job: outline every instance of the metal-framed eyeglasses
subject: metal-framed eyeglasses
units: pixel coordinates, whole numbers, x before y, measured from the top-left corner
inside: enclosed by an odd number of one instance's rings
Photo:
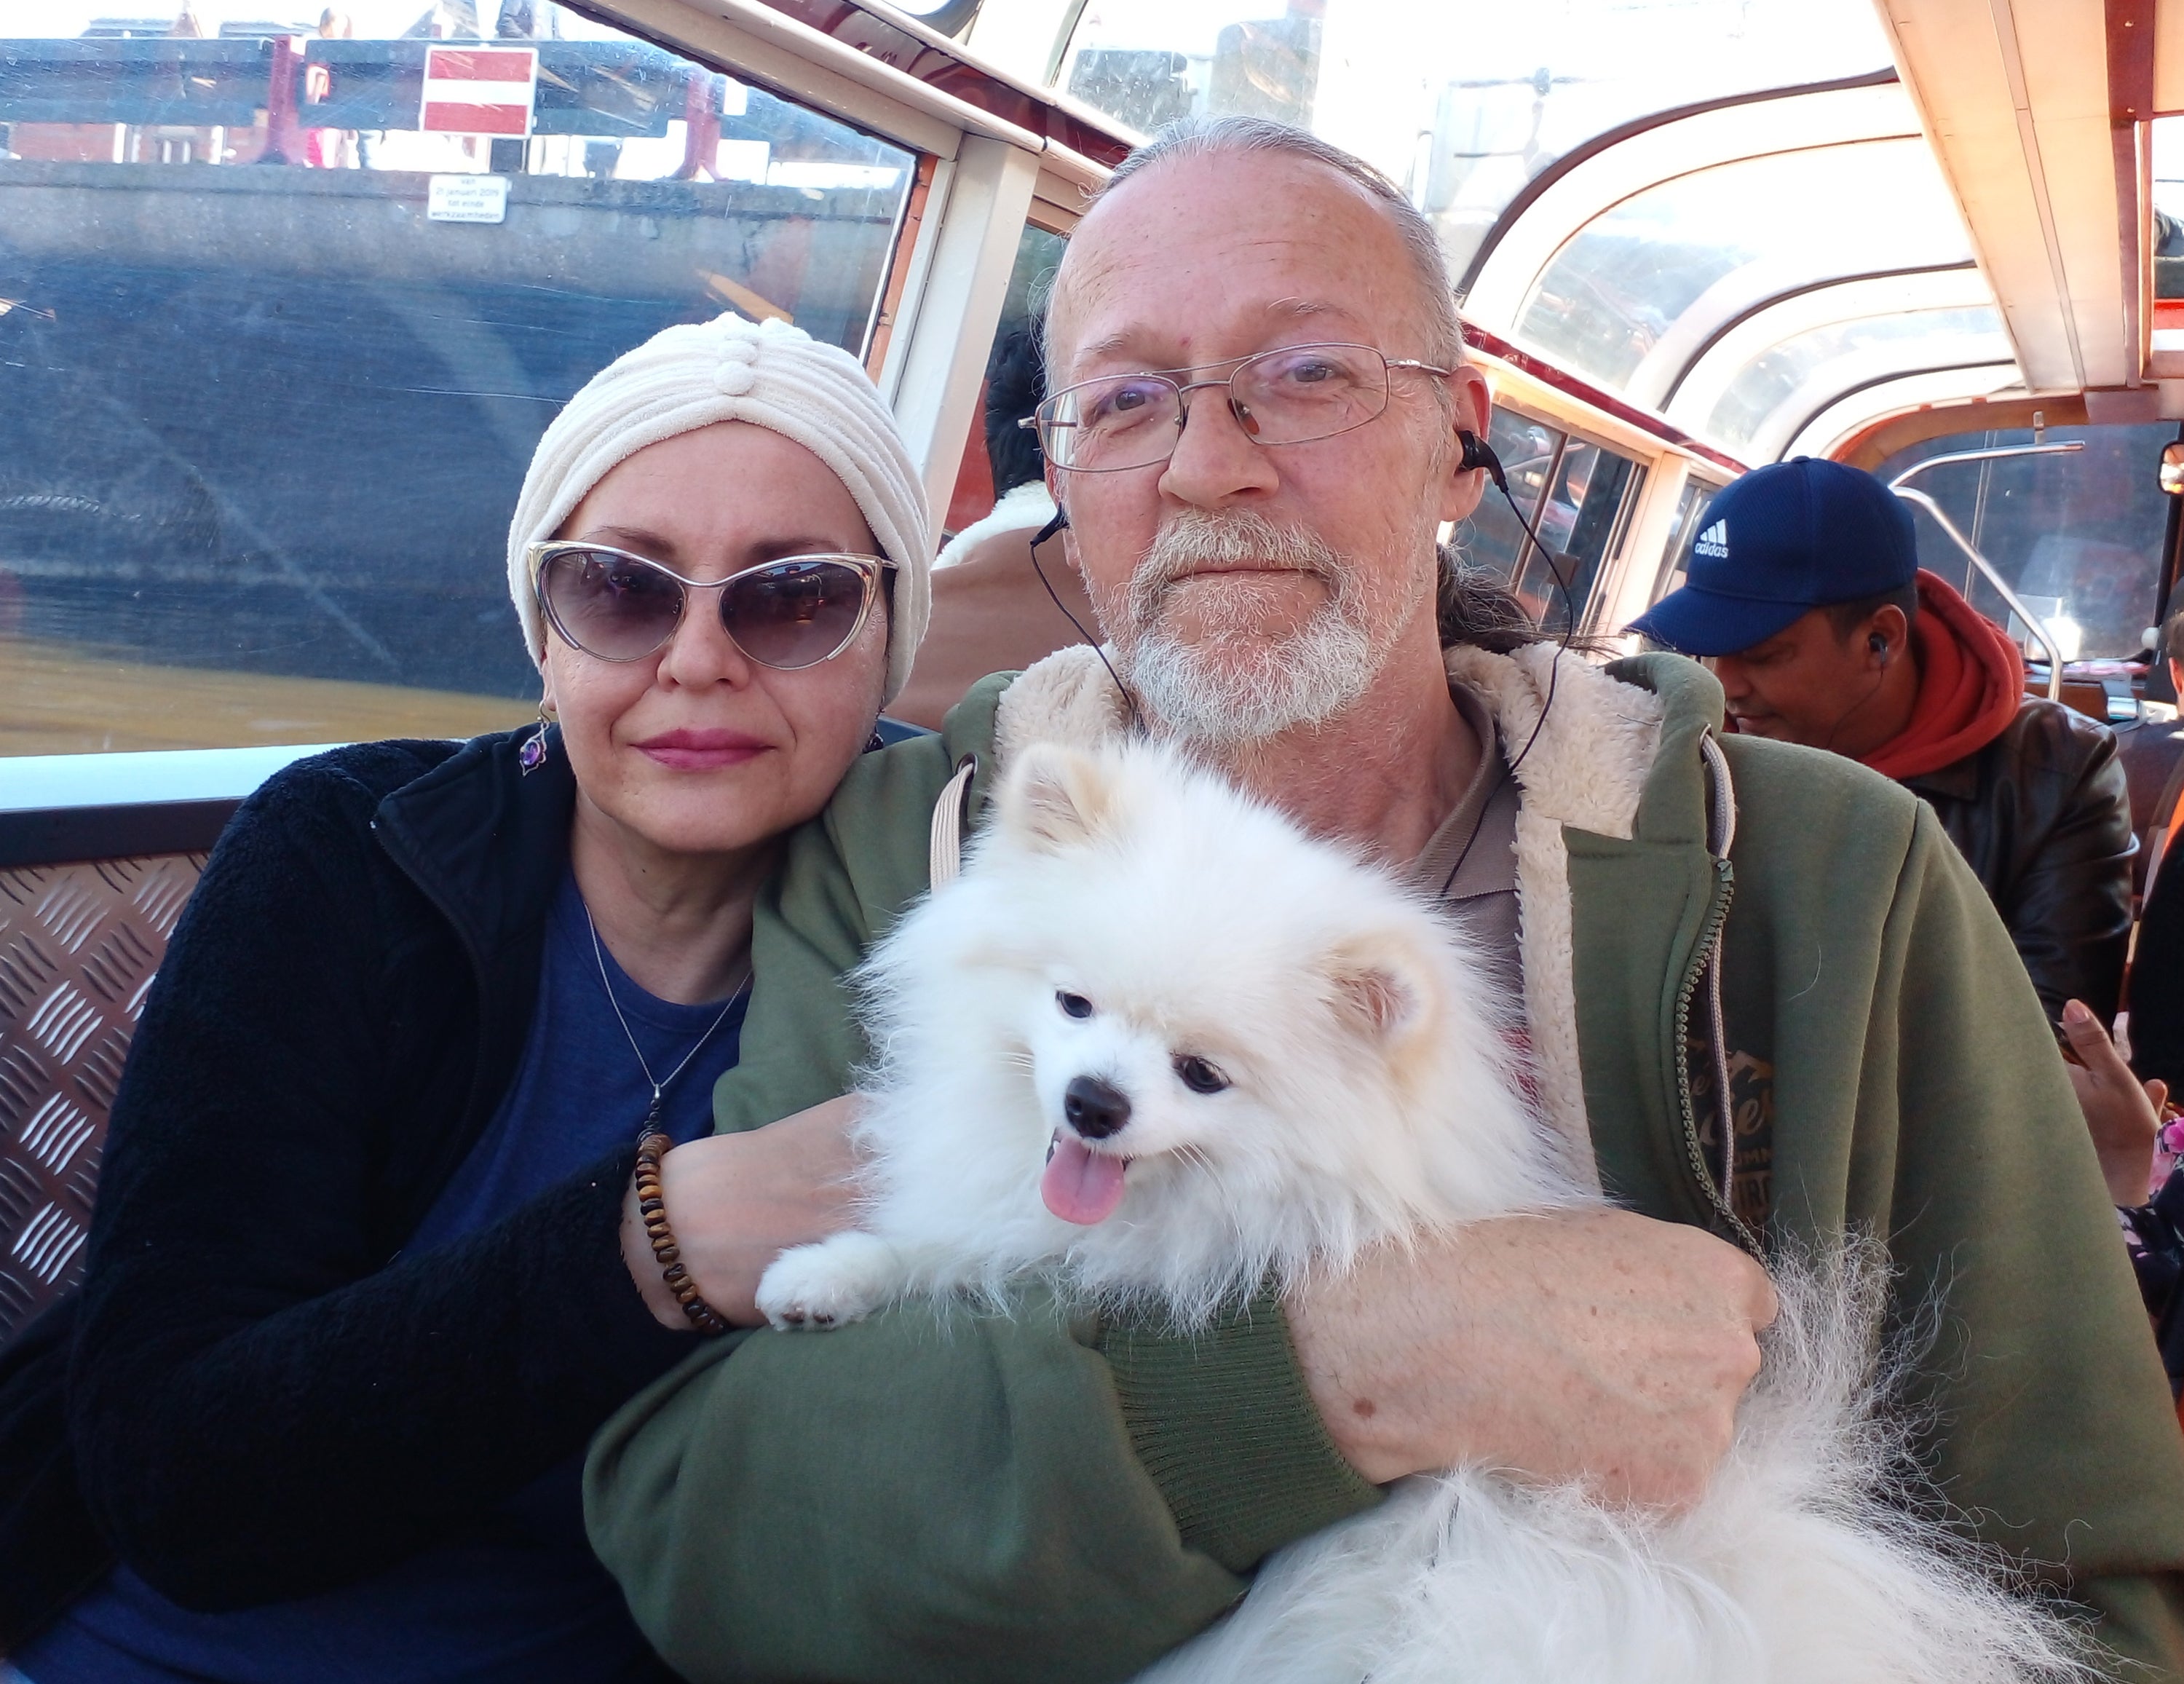
[[[846,650],[861,631],[893,564],[876,556],[831,553],[783,556],[710,582],[690,579],[647,557],[609,546],[577,541],[532,543],[525,552],[535,592],[547,622],[569,646],[604,661],[627,662],[644,659],[665,647],[676,633],[692,591],[717,590],[722,630],[745,657],[768,668],[794,672],[821,664]]]
[[[1189,418],[1188,394],[1204,388],[1223,388],[1228,409],[1248,438],[1261,446],[1301,443],[1329,438],[1365,425],[1384,413],[1389,402],[1390,371],[1405,368],[1445,377],[1454,371],[1413,360],[1391,360],[1372,346],[1331,342],[1279,348],[1239,360],[1228,377],[1179,382],[1189,369],[1107,376],[1071,386],[1048,397],[1019,427],[1036,432],[1047,460],[1058,469],[1076,472],[1117,471],[1158,465],[1171,459]]]

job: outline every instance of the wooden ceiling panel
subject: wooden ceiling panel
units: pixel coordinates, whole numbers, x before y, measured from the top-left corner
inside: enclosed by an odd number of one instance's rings
[[[2101,0],[1881,0],[1881,15],[1894,40],[1899,70],[1966,216],[1975,249],[2000,304],[2030,390],[2051,393],[2128,383],[2138,375],[2135,317],[2119,250],[2116,164],[2111,124],[2105,6]]]
[[[2119,248],[2114,153],[2109,125],[2105,117],[2038,123],[2042,161],[2050,183],[2053,220],[2080,347],[2084,387],[2104,388],[2135,383],[2139,371],[2134,311],[2127,305]],[[2054,190],[2059,181],[2084,184],[2075,189]]]
[[[2153,103],[2158,114],[2184,114],[2184,0],[2156,0],[2153,80]]]

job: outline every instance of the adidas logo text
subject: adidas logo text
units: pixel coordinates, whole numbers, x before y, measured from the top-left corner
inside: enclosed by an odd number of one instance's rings
[[[1694,553],[1698,555],[1717,560],[1726,560],[1729,555],[1725,519],[1713,522],[1700,534],[1694,545]]]

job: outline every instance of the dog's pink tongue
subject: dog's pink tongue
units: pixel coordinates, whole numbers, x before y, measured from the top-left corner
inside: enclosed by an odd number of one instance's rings
[[[1119,1157],[1092,1152],[1075,1134],[1057,1132],[1041,1181],[1041,1195],[1050,1211],[1064,1220],[1083,1225],[1096,1225],[1112,1213],[1123,1197],[1128,1161]]]

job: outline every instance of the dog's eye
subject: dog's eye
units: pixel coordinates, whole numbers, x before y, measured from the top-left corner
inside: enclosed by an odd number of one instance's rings
[[[1083,995],[1066,991],[1058,991],[1056,997],[1057,1004],[1065,1015],[1076,1019],[1086,1019],[1093,1015],[1094,1008],[1091,1001]]]
[[[1228,1078],[1208,1061],[1195,1056],[1185,1056],[1176,1058],[1173,1067],[1178,1078],[1191,1091],[1202,1095],[1212,1095],[1223,1090],[1232,1085]]]

